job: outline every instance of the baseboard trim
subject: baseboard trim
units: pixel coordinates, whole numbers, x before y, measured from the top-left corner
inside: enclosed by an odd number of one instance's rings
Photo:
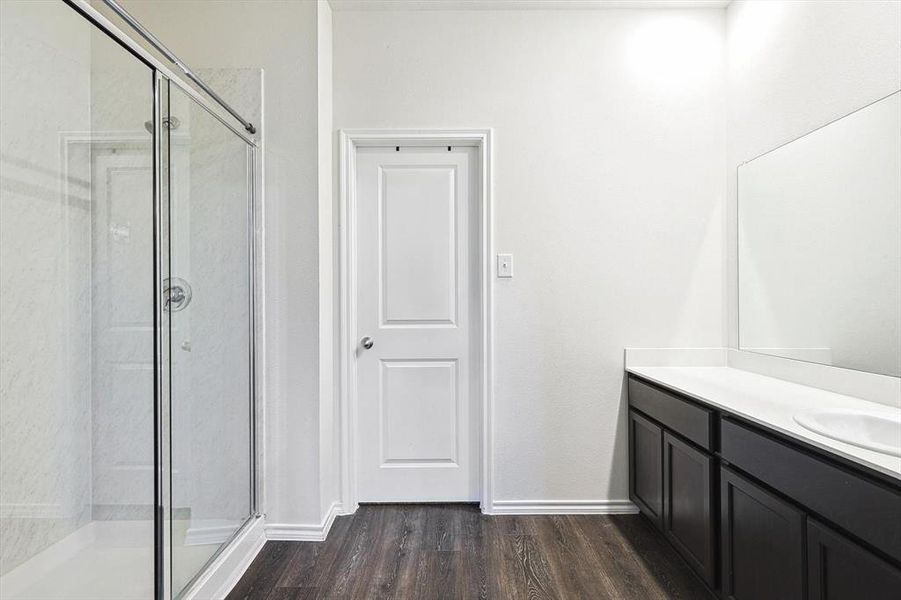
[[[182,600],[218,600],[226,597],[238,582],[264,545],[266,541],[263,518],[256,518],[214,561],[203,574],[191,587],[186,593],[181,596]]]
[[[638,514],[639,508],[629,500],[496,500],[492,503],[491,510],[485,514],[518,514],[522,515],[539,514]]]
[[[316,524],[294,524],[278,523],[266,524],[265,531],[267,540],[278,541],[324,541],[334,521],[335,517],[342,513],[341,503],[336,501],[332,503],[320,523]]]

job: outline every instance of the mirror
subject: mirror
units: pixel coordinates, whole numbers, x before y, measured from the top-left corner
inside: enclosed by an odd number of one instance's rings
[[[901,92],[897,92],[738,167],[739,345],[740,349],[898,377],[901,376]]]

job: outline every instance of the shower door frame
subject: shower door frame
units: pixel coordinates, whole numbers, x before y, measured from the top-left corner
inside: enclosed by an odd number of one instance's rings
[[[158,219],[154,233],[156,260],[171,259],[173,250],[162,245],[171,242],[171,218],[168,214],[173,206],[169,179],[163,178],[164,164],[167,177],[171,166],[171,129],[159,126],[169,116],[162,106],[163,94],[169,99],[170,90],[163,87],[173,85],[247,144],[249,177],[247,181],[247,236],[249,264],[248,275],[248,300],[249,416],[250,514],[228,539],[220,545],[198,572],[175,594],[171,588],[171,542],[167,542],[166,525],[173,517],[165,518],[166,500],[171,507],[172,462],[171,391],[171,345],[162,303],[164,280],[170,276],[168,264],[161,263],[153,281],[158,288],[155,294],[155,321],[160,343],[161,354],[157,363],[160,390],[156,415],[159,420],[157,457],[163,467],[156,471],[162,503],[156,506],[159,514],[158,545],[154,556],[163,563],[157,570],[163,600],[191,598],[219,556],[229,549],[234,541],[241,537],[255,520],[262,517],[261,501],[262,479],[259,474],[259,467],[262,462],[262,448],[258,440],[262,440],[262,396],[256,368],[259,330],[258,297],[256,282],[261,270],[256,257],[263,247],[257,233],[258,190],[260,186],[260,148],[256,142],[230,124],[207,103],[182,81],[175,80],[158,70],[154,74],[154,129],[166,134],[170,141],[163,151],[162,136],[154,136],[154,165],[155,207],[167,212],[167,217]]]
[[[233,125],[212,100],[203,95],[132,38],[90,5],[89,0],[61,0],[151,69],[153,81],[152,103],[153,107],[153,176],[154,316],[154,537],[154,596],[156,600],[169,600],[174,597],[171,582],[172,559],[167,514],[171,498],[171,427],[168,421],[171,407],[171,368],[163,306],[163,281],[169,271],[162,258],[169,256],[163,242],[168,239],[169,181],[163,182],[163,163],[164,157],[161,133],[169,131],[162,126],[163,113],[162,98],[164,85],[174,85],[247,144],[250,175],[248,182],[248,215],[249,353],[250,515],[232,536],[217,549],[204,566],[185,586],[177,597],[191,596],[200,581],[219,557],[262,515],[263,421],[263,381],[257,370],[257,355],[263,348],[262,294],[256,283],[262,280],[263,239],[256,225],[262,222],[262,152],[258,141]]]

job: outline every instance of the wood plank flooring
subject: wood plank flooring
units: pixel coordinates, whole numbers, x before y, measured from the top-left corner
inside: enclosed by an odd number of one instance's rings
[[[388,599],[583,599],[707,599],[713,597],[657,531],[640,516],[565,515],[555,516],[484,516],[475,505],[448,504],[444,505],[362,505],[354,515],[337,518],[326,542],[268,542],[228,598],[232,600],[302,600],[319,598]]]

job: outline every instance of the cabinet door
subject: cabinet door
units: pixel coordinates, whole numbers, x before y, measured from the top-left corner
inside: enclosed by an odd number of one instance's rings
[[[901,596],[901,570],[878,558],[865,549],[823,525],[808,518],[808,600],[855,600],[863,598],[870,600],[893,600]]]
[[[712,589],[716,585],[714,499],[714,462],[711,456],[664,431],[663,471],[664,491],[663,528],[666,535],[689,563],[705,580]]]
[[[737,600],[801,600],[804,596],[804,559],[805,515],[791,505],[724,466],[721,470],[722,589],[724,597]]]
[[[655,525],[660,526],[662,517],[662,428],[631,409],[629,415],[630,483],[630,498]]]

